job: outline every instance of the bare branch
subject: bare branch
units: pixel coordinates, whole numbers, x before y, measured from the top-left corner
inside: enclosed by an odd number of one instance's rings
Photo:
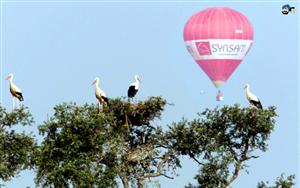
[[[203,165],[203,163],[201,163],[198,159],[197,161],[197,157],[196,159],[194,156],[192,157],[191,158],[196,161],[199,165]]]
[[[169,176],[165,174],[160,174],[163,176],[169,179],[174,179],[174,177]]]
[[[248,160],[252,158],[257,159],[255,158],[259,158],[259,156],[250,156],[249,158],[248,156],[246,160]]]
[[[163,173],[162,172],[162,168],[164,164],[168,159],[169,161],[170,156],[174,155],[175,153],[176,152],[172,150],[170,151],[165,154],[164,155],[162,158],[162,159],[157,165],[157,172],[153,173],[146,173],[145,176],[144,174],[142,178],[149,178],[154,177],[163,176],[170,179],[173,179],[173,177],[171,177]]]
[[[247,160],[253,157],[254,157],[256,156],[247,157],[247,153],[249,149],[249,138],[250,137],[246,138],[245,143],[245,147],[243,151],[242,152],[241,156],[238,160],[236,164],[234,172],[232,176],[226,183],[222,185],[222,188],[224,188],[231,184],[238,176],[240,170],[242,166],[242,163]]]

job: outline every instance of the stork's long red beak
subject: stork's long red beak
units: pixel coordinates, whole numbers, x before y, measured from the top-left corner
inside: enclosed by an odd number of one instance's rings
[[[94,85],[96,82],[96,80],[94,80],[91,85]]]
[[[5,79],[7,80],[11,77],[9,76]]]

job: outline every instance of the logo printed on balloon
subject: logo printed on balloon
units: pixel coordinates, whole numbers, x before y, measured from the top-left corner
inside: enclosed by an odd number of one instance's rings
[[[246,44],[231,44],[233,43],[225,44],[219,44],[217,43],[212,45],[213,51],[214,52],[222,54],[222,53],[226,55],[234,55],[239,53],[243,53],[244,52],[246,48]]]
[[[211,55],[212,53],[211,54],[210,42],[208,41],[204,42],[196,42],[196,44],[198,51],[200,55]]]
[[[185,42],[188,50],[193,57],[193,58],[197,60],[204,59],[237,59],[241,60],[243,58],[250,48],[252,43],[252,40],[240,40],[218,39],[210,39],[208,40],[193,40],[187,41]]]

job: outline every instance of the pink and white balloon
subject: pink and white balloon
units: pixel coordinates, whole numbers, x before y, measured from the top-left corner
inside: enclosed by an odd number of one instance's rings
[[[223,83],[227,81],[230,76],[241,62],[251,47],[253,42],[253,29],[248,19],[241,13],[230,8],[209,8],[195,14],[189,18],[184,28],[184,38],[185,44],[189,52],[197,63],[212,81],[218,89]]]

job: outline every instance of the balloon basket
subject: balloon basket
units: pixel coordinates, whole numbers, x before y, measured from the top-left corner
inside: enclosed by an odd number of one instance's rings
[[[217,94],[216,99],[218,101],[223,101],[224,98],[222,92],[219,90]]]

